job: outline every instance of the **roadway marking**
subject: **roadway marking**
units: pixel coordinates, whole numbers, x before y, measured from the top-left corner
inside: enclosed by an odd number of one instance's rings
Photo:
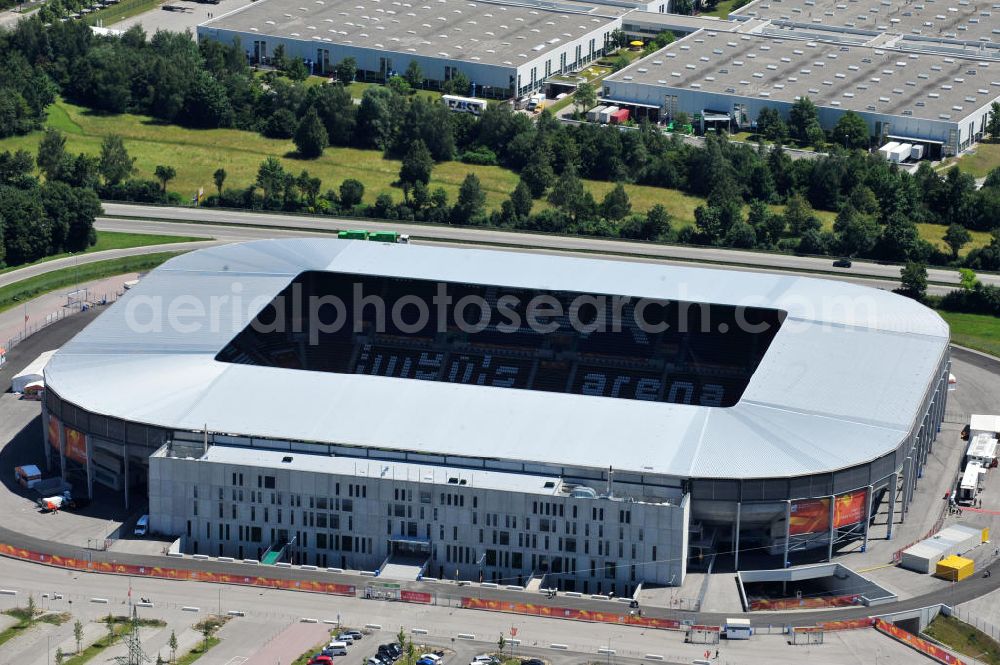
[[[241,665],[247,661],[249,657],[238,656],[234,656],[228,661],[227,661],[225,665]]]
[[[870,567],[862,569],[858,569],[854,572],[863,573],[881,569],[890,567],[894,567],[898,564],[892,563],[884,564]]]

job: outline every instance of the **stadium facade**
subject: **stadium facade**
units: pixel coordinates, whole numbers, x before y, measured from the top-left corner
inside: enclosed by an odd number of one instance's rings
[[[885,503],[891,516],[904,516],[944,413],[949,364],[947,326],[932,310],[891,293],[838,282],[801,277],[480,250],[462,250],[358,241],[296,239],[231,245],[192,252],[165,263],[66,345],[47,366],[43,417],[49,465],[92,490],[95,483],[148,497],[152,531],[180,537],[185,552],[250,558],[282,550],[296,562],[375,571],[391,560],[417,561],[427,576],[514,583],[545,573],[547,584],[592,593],[631,593],[638,584],[681,584],[689,565],[713,553],[733,557],[735,566],[795,559],[800,551],[825,558],[845,543],[868,538],[870,518]],[[419,302],[434,305],[420,317]]]

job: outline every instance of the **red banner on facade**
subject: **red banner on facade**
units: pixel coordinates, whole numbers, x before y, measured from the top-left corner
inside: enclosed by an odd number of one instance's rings
[[[431,593],[404,590],[400,590],[400,600],[404,602],[427,604],[432,603],[433,599]]]
[[[791,507],[789,529],[790,535],[801,535],[829,530],[829,498],[809,499],[793,501]]]
[[[265,587],[276,589],[304,591],[334,595],[351,596],[356,595],[356,587],[352,585],[330,583],[315,581],[291,580],[254,576],[248,576],[161,567],[151,567],[105,562],[90,562],[80,559],[42,554],[0,543],[0,555],[61,567],[94,572],[135,576],[146,576],[167,579],[196,581]]]
[[[861,598],[857,595],[798,598],[758,599],[749,601],[749,610],[754,611],[775,611],[795,609],[817,609],[837,607],[847,607],[861,604]]]
[[[87,456],[85,435],[81,432],[72,428],[65,427],[66,447],[66,456],[85,465],[87,464]]]
[[[461,607],[468,609],[476,609],[581,621],[605,623],[612,623],[658,629],[671,630],[686,630],[687,626],[682,626],[679,621],[673,620],[643,617],[606,612],[580,610],[527,603],[513,602],[464,597],[461,600]]]
[[[834,524],[835,528],[839,528],[857,523],[863,521],[867,503],[867,489],[862,489],[857,491],[842,495],[836,497],[834,511]]]
[[[59,431],[59,422],[54,416],[48,415],[48,439],[51,446],[58,451],[60,450]]]
[[[876,619],[875,628],[914,649],[946,665],[966,665],[963,661],[940,647],[900,628],[894,624],[880,619]]]

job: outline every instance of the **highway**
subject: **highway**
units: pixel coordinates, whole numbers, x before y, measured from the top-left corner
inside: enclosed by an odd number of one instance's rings
[[[310,235],[322,236],[338,230],[361,227],[370,230],[402,231],[421,244],[464,246],[474,245],[553,254],[572,255],[587,254],[593,257],[687,265],[694,263],[717,268],[789,273],[850,282],[885,289],[898,287],[899,267],[857,260],[850,269],[833,268],[831,259],[718,248],[669,245],[643,242],[508,231],[473,227],[460,227],[365,220],[200,208],[180,208],[112,203],[104,203],[105,215],[98,219],[97,229],[110,231],[211,236],[219,241],[234,242],[265,238]],[[931,294],[941,295],[959,283],[958,271],[942,268],[928,269]],[[988,274],[979,276],[984,283],[1000,285],[1000,276]]]

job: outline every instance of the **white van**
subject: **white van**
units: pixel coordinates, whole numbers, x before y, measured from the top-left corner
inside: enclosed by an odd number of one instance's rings
[[[347,656],[347,644],[342,641],[331,641],[328,646],[327,649],[332,655],[337,656]]]
[[[141,537],[146,536],[148,531],[149,515],[144,513],[138,520],[135,527],[134,531],[134,535]]]

